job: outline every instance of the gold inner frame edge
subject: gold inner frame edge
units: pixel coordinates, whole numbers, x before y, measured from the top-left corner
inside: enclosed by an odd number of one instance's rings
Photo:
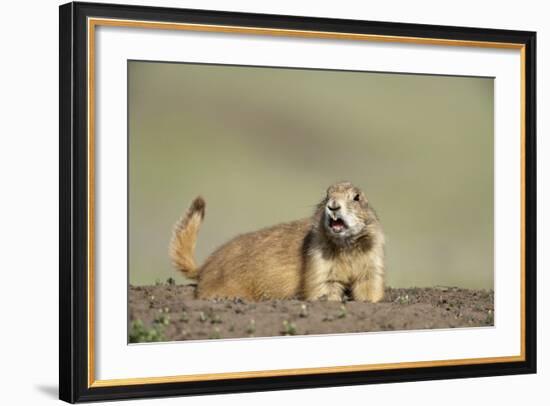
[[[283,29],[219,25],[176,23],[100,18],[87,18],[87,36],[88,126],[88,278],[88,388],[136,385],[251,378],[288,376],[386,370],[401,368],[418,368],[513,362],[521,362],[526,360],[525,335],[525,180],[525,68],[526,57],[524,44],[516,43],[444,39],[382,35]],[[520,50],[520,98],[520,129],[521,145],[520,149],[521,177],[521,227],[520,312],[521,346],[520,355],[463,359],[356,365],[252,371],[246,371],[136,378],[127,378],[100,380],[95,380],[95,339],[94,334],[95,318],[94,314],[95,300],[94,258],[95,220],[94,194],[95,189],[95,26],[123,27],[244,34],[326,39],[335,39],[450,46],[456,46]]]

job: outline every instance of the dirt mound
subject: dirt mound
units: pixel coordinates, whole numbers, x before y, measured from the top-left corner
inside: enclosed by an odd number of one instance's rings
[[[241,300],[195,300],[193,286],[175,285],[170,279],[169,283],[150,286],[131,286],[129,290],[129,342],[194,340],[291,335],[343,333],[402,330],[492,326],[494,318],[493,291],[440,287],[431,288],[387,289],[384,301],[375,304],[351,301],[341,303],[324,301],[276,300],[257,302],[245,302]]]

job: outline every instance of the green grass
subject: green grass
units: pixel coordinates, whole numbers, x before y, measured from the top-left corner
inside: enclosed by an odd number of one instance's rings
[[[162,341],[164,338],[162,328],[159,324],[151,328],[146,328],[141,320],[136,320],[131,323],[129,337],[129,343],[155,342]]]

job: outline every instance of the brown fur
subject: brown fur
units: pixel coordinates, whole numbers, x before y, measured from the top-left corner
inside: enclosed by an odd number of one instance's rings
[[[198,271],[194,261],[194,251],[197,232],[204,213],[204,201],[200,198],[195,199],[188,211],[176,225],[171,243],[170,255],[175,266],[189,277],[198,278],[197,298],[240,298],[248,300],[284,299],[297,297],[308,300],[324,299],[333,300],[342,300],[346,291],[356,300],[376,302],[382,299],[384,291],[384,235],[376,214],[361,191],[349,183],[343,182],[330,187],[325,198],[319,203],[313,217],[281,224],[236,237],[213,252]],[[329,221],[330,216],[339,217],[346,221],[344,231],[334,233]],[[341,207],[334,212],[328,207]]]
[[[189,277],[194,279],[198,273],[194,258],[197,235],[205,213],[205,202],[203,198],[199,196],[192,203],[187,211],[175,224],[169,250],[172,261],[174,266]]]

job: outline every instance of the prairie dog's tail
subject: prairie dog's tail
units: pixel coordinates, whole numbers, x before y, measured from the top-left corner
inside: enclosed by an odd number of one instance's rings
[[[190,278],[196,278],[198,274],[198,269],[195,263],[194,256],[196,241],[199,229],[205,214],[205,200],[200,196],[195,198],[186,212],[175,224],[169,250],[170,257],[174,266],[186,276]]]

